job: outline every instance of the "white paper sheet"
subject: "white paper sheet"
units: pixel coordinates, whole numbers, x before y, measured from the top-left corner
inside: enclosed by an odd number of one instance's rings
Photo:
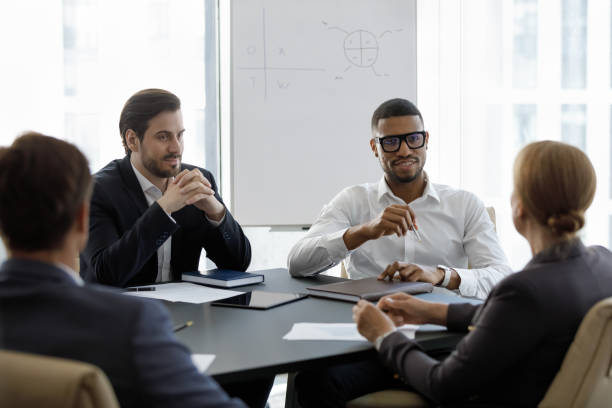
[[[358,333],[355,323],[294,323],[291,330],[282,338],[286,340],[331,340],[354,341],[368,341]]]
[[[364,337],[359,334],[355,323],[294,323],[291,330],[282,338],[286,340],[329,340],[352,341],[368,341]],[[397,329],[410,339],[415,339],[415,333],[419,325],[405,325]]]
[[[155,291],[123,292],[128,295],[165,300],[175,302],[181,302],[194,303],[198,304],[222,299],[241,294],[242,292],[212,288],[191,283],[181,282],[175,282],[156,285],[147,285],[147,287],[155,287]]]
[[[191,357],[194,364],[200,373],[204,373],[210,366],[214,360],[216,356],[213,354],[192,354]]]

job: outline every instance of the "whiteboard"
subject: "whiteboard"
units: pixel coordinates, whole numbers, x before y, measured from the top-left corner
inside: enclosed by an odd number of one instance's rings
[[[231,6],[231,142],[232,213],[242,225],[288,226],[313,224],[323,205],[346,186],[379,180],[383,172],[369,148],[371,115],[379,104],[390,98],[401,97],[416,101],[416,2],[412,0],[233,0]]]

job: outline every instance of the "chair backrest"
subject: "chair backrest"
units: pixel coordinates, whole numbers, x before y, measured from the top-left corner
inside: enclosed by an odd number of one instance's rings
[[[591,308],[583,320],[557,374],[540,404],[539,408],[558,407],[606,407],[611,405],[612,397],[612,296],[599,302]]]
[[[118,408],[119,405],[111,385],[105,374],[100,369],[93,365],[76,361],[17,352],[0,350],[0,406],[17,408],[41,406],[52,408],[56,407],[93,408]]]

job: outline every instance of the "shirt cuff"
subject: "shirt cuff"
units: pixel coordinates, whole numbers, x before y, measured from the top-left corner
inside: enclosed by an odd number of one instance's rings
[[[350,252],[346,246],[343,237],[348,228],[346,228],[339,231],[332,233],[328,235],[323,239],[321,243],[324,248],[326,248],[330,257],[333,262],[339,262],[345,258]]]
[[[394,329],[378,337],[374,340],[373,344],[376,350],[379,351],[381,347],[383,340],[389,336],[397,331],[397,328],[394,328]]]
[[[227,213],[224,213],[223,217],[219,221],[211,220],[205,213],[205,217],[208,222],[214,227],[218,227],[225,219]]]
[[[453,268],[458,274],[461,280],[458,289],[460,294],[463,296],[475,297],[477,294],[477,282],[473,272],[468,269]]]

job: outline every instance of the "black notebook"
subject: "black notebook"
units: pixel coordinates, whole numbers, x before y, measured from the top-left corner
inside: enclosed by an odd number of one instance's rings
[[[224,269],[213,269],[200,273],[199,271],[185,272],[182,275],[182,280],[206,285],[229,288],[260,283],[264,281],[264,275]]]
[[[434,289],[432,283],[418,282],[404,282],[395,280],[391,281],[387,280],[379,280],[375,277],[355,280],[350,280],[306,288],[310,296],[330,298],[352,302],[356,302],[362,299],[371,301],[375,301],[386,295],[398,292],[403,292],[409,294],[429,293]]]

